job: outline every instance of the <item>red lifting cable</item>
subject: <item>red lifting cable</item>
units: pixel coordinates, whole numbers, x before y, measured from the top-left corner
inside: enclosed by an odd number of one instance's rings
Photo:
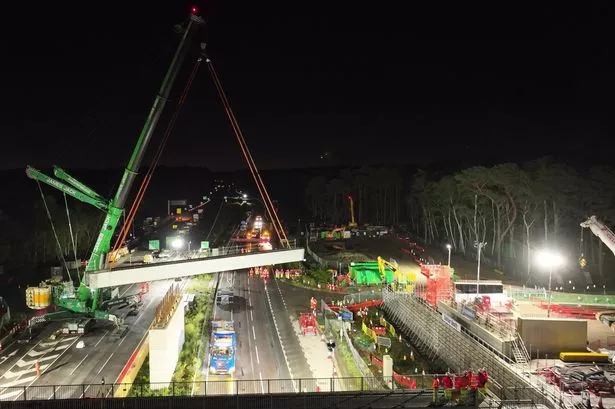
[[[116,251],[124,245],[126,237],[134,220],[137,211],[141,203],[145,193],[148,187],[154,172],[158,164],[163,151],[167,143],[186,98],[191,87],[201,62],[202,58],[200,56],[195,64],[178,102],[172,117],[166,129],[162,140],[158,148],[151,164],[141,184],[134,201],[133,202],[125,222],[113,247],[112,253]]]
[[[208,65],[215,85],[220,97],[234,132],[238,139],[240,147],[248,165],[251,173],[254,179],[266,209],[266,211],[272,221],[273,226],[277,236],[281,241],[281,234],[273,218],[271,209],[267,202],[265,201],[261,185],[259,182],[253,169],[254,164],[250,162],[249,158],[247,155],[246,150],[239,136],[240,130],[232,112],[230,105],[225,97],[220,82],[218,81],[210,59],[207,59]]]
[[[288,240],[274,206],[264,183],[248,147],[242,132],[239,126],[236,118],[230,106],[230,104],[215,70],[210,59],[207,59],[208,67],[212,75],[215,84],[222,101],[243,153],[252,174],[254,178],[260,193],[271,219],[282,245],[288,246]]]

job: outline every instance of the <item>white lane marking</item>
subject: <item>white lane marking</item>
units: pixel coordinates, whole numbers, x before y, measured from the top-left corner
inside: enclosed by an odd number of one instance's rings
[[[122,297],[135,285],[133,284],[132,284],[128,286],[127,287],[124,291],[120,296],[121,297]]]
[[[100,374],[106,365],[110,360],[114,354],[115,353],[111,353],[111,354],[105,362],[101,367],[97,373],[98,374]]]
[[[259,372],[259,375],[261,387],[261,388],[263,394],[267,393],[265,391],[264,383],[263,379],[262,374],[263,373]]]
[[[71,374],[68,374],[72,376],[76,370],[85,360],[89,355],[90,354],[86,354],[86,355],[73,369],[70,373]]]
[[[0,398],[7,401],[11,398],[20,396],[23,392],[22,388],[8,392],[5,391],[5,392],[0,393]]]
[[[248,302],[248,306],[251,307],[252,305],[251,297],[249,295]]]
[[[28,362],[21,359],[15,365],[21,368],[26,367],[24,366],[32,367],[33,363],[33,361]],[[56,355],[42,356],[44,357],[38,359],[37,361],[40,362],[56,358],[59,354],[54,354]],[[11,371],[7,371],[7,373],[13,372]],[[7,375],[5,375],[5,377],[10,377]]]
[[[252,328],[252,332],[254,340],[256,340],[255,331],[255,329],[253,325]]]
[[[258,349],[256,345],[255,346],[254,348],[257,362],[259,365],[260,363],[258,351]]]
[[[253,313],[251,309],[250,312],[250,318],[253,322]]]
[[[64,353],[69,349],[67,348],[54,359],[50,364],[46,365],[41,365],[40,368],[40,375],[42,376],[48,368],[52,367],[55,362],[61,358]],[[30,388],[35,381],[39,379],[39,377],[35,376],[29,378],[33,378],[27,386],[25,386],[21,392],[14,400],[18,400],[19,396]],[[79,338],[75,336],[73,341],[69,346],[69,347],[76,343]],[[24,380],[20,381],[23,382]]]
[[[108,334],[109,330],[106,330],[102,337],[99,340],[94,346],[95,349],[99,344],[104,338],[107,334]]]
[[[62,387],[61,386],[57,386],[54,390],[54,392],[46,399],[50,400],[53,399],[58,390]]]
[[[88,386],[83,390],[83,392],[80,397],[81,398],[83,398],[85,394],[90,387],[90,385],[86,385]]]
[[[286,352],[282,341],[279,329],[275,315],[272,306],[269,293],[268,288],[265,281],[265,290],[266,296],[268,303],[269,308],[274,324],[274,325],[282,351],[288,371],[292,381],[294,391],[298,393],[297,386],[294,381],[294,378],[291,367],[290,367]]]
[[[255,371],[254,359],[253,357],[251,341],[249,335],[248,336],[248,347],[250,359],[251,374],[253,378],[254,377]],[[255,334],[254,331],[254,323],[248,318],[246,313],[246,321],[248,326],[249,324],[252,328],[253,335]],[[249,289],[249,283],[248,285],[248,291]]]

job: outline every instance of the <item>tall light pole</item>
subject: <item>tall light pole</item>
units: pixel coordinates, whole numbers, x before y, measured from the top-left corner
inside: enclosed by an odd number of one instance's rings
[[[477,287],[476,292],[478,296],[480,293],[479,287],[480,281],[480,265],[482,248],[488,243],[486,242],[475,242],[474,245],[477,249],[477,257],[478,261],[477,266]]]
[[[537,261],[541,264],[543,268],[547,268],[549,270],[548,289],[548,294],[547,317],[550,318],[551,302],[552,295],[551,292],[551,287],[553,270],[563,264],[563,259],[561,255],[555,252],[548,250],[542,250],[537,255]]]
[[[448,267],[450,267],[451,263],[451,252],[452,246],[451,244],[447,244],[446,247],[448,251]]]

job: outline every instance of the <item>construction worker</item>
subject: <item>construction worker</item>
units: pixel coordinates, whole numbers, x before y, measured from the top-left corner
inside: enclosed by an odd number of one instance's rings
[[[447,401],[451,401],[452,395],[453,381],[450,373],[446,372],[445,376],[442,379],[442,386],[444,389],[444,396]]]
[[[433,394],[432,401],[433,404],[436,405],[438,404],[438,396],[440,384],[440,382],[437,376],[438,375],[434,375],[432,383]]]

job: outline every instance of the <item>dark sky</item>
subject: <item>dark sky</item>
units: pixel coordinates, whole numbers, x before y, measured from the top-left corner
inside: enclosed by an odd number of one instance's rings
[[[207,22],[203,37],[258,163],[263,168],[319,165],[321,153],[330,152],[331,163],[362,164],[375,162],[406,163],[447,161],[466,157],[476,160],[518,160],[549,154],[609,164],[612,147],[615,67],[613,55],[613,7],[606,2],[577,2],[575,7],[554,3],[558,7],[527,6],[514,2],[497,2],[497,8],[471,7],[469,2],[395,2],[406,6],[391,6],[384,2],[255,2],[211,0],[198,5]],[[161,1],[153,2],[103,2],[50,6],[28,10],[16,8],[3,16],[2,40],[2,98],[0,104],[1,168],[60,164],[66,167],[117,167],[125,164],[178,42],[172,26],[186,18],[191,2]],[[204,165],[219,171],[243,166],[241,155],[205,66],[201,67],[162,161],[165,165]],[[195,58],[189,57],[174,89],[174,97],[182,89]]]

